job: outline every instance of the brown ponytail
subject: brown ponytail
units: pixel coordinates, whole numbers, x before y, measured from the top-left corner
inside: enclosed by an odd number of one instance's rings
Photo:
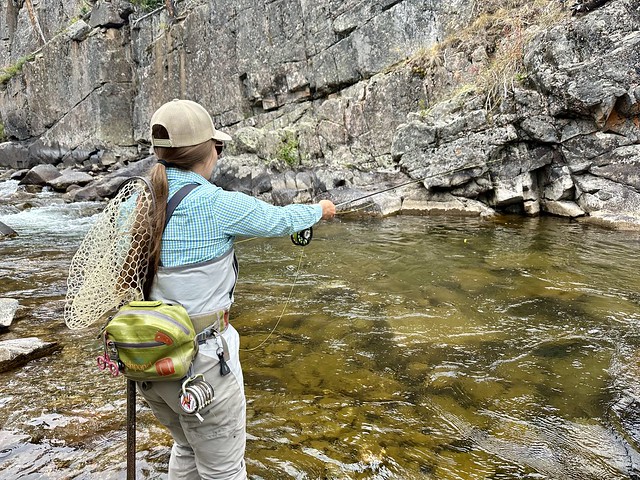
[[[168,182],[164,165],[158,163],[152,169],[150,173],[150,179],[155,197],[155,207],[152,213],[151,225],[153,234],[150,239],[149,250],[149,262],[143,291],[145,300],[149,298],[151,287],[159,265],[162,234],[166,217],[166,206],[168,199]]]
[[[155,276],[159,267],[162,236],[166,219],[166,208],[169,190],[166,172],[166,167],[159,162],[150,171],[150,180],[155,196],[155,208],[152,214],[152,221],[153,235],[150,240],[149,249],[149,260],[143,293],[145,299],[148,299]],[[170,166],[186,170],[190,170],[199,163],[206,161],[215,149],[212,139],[194,146],[173,148],[159,147],[154,147],[154,153],[160,159],[172,165]],[[153,125],[153,138],[169,138],[165,128],[159,125]]]

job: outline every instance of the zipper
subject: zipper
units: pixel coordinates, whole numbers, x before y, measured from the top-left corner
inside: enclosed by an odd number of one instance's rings
[[[165,343],[159,342],[150,342],[132,343],[118,342],[112,341],[113,345],[117,348],[148,348],[167,345]]]
[[[147,315],[163,320],[167,321],[171,323],[175,326],[179,328],[187,335],[189,334],[188,328],[183,325],[179,322],[170,316],[159,312],[142,309],[128,309],[130,310],[122,311],[118,312],[113,318],[114,319],[120,316],[126,315],[130,313],[138,313]]]

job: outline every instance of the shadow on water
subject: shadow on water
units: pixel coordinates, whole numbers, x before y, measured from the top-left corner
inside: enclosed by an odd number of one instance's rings
[[[312,244],[302,250],[284,239],[260,240],[238,244],[241,271],[232,318],[241,335],[248,406],[247,464],[251,479],[626,479],[638,476],[639,419],[637,415],[640,311],[635,280],[639,266],[637,235],[594,229],[563,220],[503,218],[492,222],[469,219],[400,217],[381,220],[337,221],[317,228]],[[22,303],[12,329],[0,338],[34,336],[63,343],[63,351],[1,375],[0,478],[124,479],[124,382],[99,375],[93,364],[100,348],[95,338],[99,326],[70,332],[61,321],[67,267],[90,217],[58,207],[32,216],[28,235],[0,243],[1,296],[17,297]],[[140,400],[138,407],[138,478],[165,478],[171,440]],[[67,227],[63,233],[47,228],[54,225],[64,217]]]

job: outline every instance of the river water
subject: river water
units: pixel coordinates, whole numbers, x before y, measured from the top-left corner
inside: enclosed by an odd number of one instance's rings
[[[286,239],[254,240],[237,244],[241,273],[231,318],[241,335],[248,409],[247,465],[250,479],[630,479],[640,475],[640,417],[638,413],[640,354],[639,234],[603,230],[563,219],[503,217],[494,220],[402,216],[384,219],[340,219],[316,227],[312,244],[301,249]],[[124,380],[108,377],[94,367],[100,349],[97,325],[78,331],[67,330],[62,318],[67,271],[71,258],[101,205],[92,203],[64,204],[53,194],[40,194],[38,206],[23,211],[0,205],[0,219],[21,235],[0,242],[0,297],[17,298],[21,305],[10,331],[0,339],[34,336],[63,345],[61,352],[0,375],[0,479],[124,479],[126,466]],[[137,460],[138,479],[165,478],[171,439],[138,399]],[[14,182],[0,183],[0,197],[12,194]]]

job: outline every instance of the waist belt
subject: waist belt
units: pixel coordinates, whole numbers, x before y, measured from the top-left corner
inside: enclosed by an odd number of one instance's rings
[[[229,325],[229,311],[225,309],[210,313],[193,315],[190,316],[191,321],[197,334],[208,332],[212,330],[219,334],[223,333]]]
[[[220,361],[222,375],[229,373],[229,369],[224,362],[230,360],[230,352],[226,340],[221,334],[225,331],[229,324],[229,310],[221,310],[219,311],[205,314],[201,314],[190,316],[194,329],[197,333],[196,338],[198,345],[206,343],[208,339],[215,337],[219,343],[219,350],[217,354]]]

